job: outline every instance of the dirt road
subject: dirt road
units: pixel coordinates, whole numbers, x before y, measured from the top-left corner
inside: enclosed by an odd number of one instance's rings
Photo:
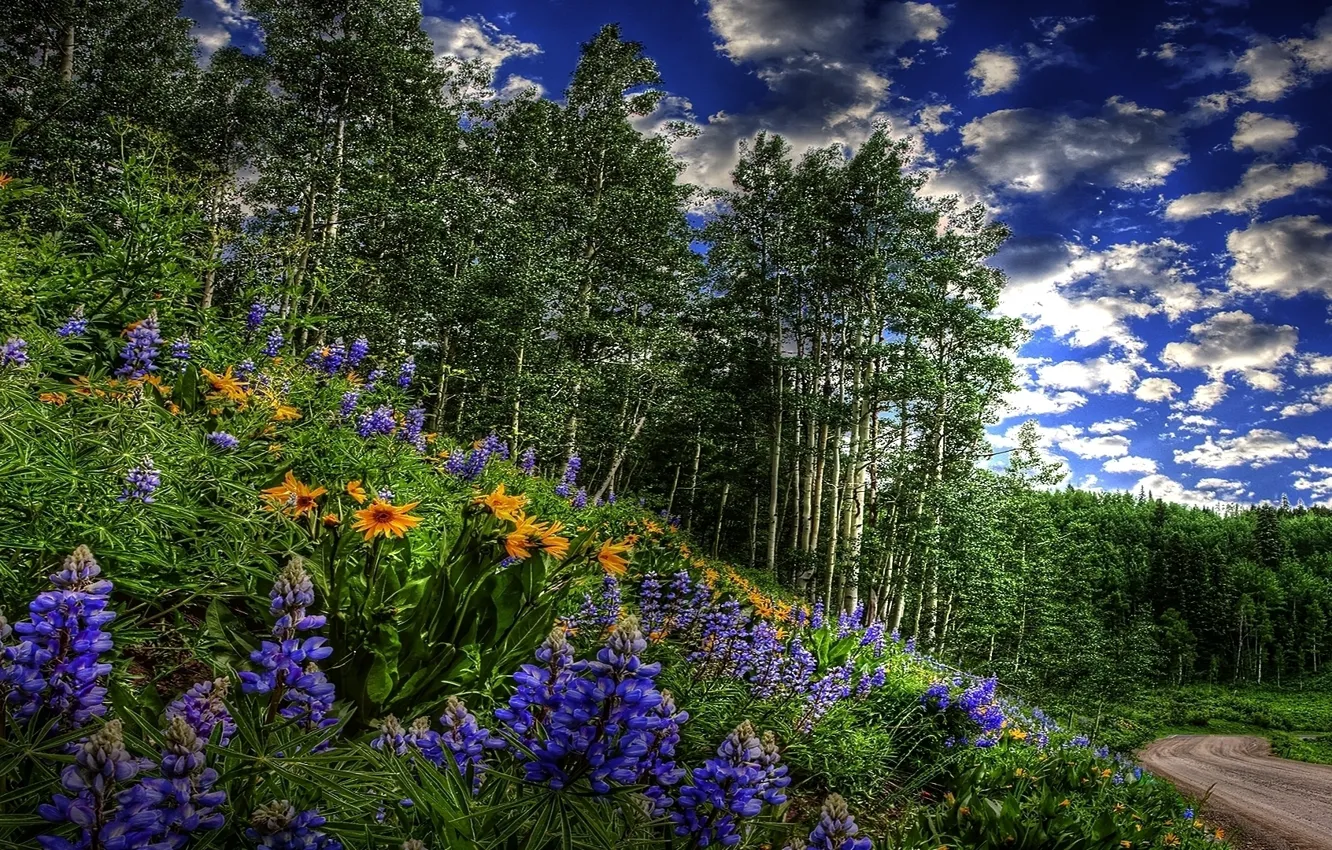
[[[1198,798],[1212,790],[1207,805],[1208,814],[1241,827],[1254,846],[1282,850],[1332,850],[1332,766],[1315,765],[1272,757],[1268,740],[1250,736],[1177,735],[1155,741],[1139,755],[1144,768],[1175,782],[1182,791]]]

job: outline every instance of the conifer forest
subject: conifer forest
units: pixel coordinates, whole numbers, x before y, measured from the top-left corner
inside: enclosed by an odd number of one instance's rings
[[[653,121],[667,88],[651,51],[611,24],[589,31],[559,90],[505,87],[486,63],[438,55],[412,0],[243,0],[261,43],[204,52],[176,0],[10,0],[0,21],[0,848],[506,848],[959,848],[1220,847],[1242,823],[1140,765],[1136,752],[1161,734],[1215,731],[1265,736],[1285,758],[1332,763],[1332,510],[1285,501],[1190,507],[1151,493],[1075,489],[1031,422],[1003,447],[989,434],[1020,382],[1015,356],[1031,331],[996,308],[1008,280],[993,260],[1012,234],[984,205],[927,193],[908,140],[884,124],[859,145],[808,148],[763,131],[744,140],[726,187],[688,183],[690,124]]]

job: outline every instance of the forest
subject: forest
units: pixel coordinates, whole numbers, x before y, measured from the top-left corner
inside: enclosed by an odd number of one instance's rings
[[[673,145],[689,128],[652,122],[664,85],[648,51],[610,24],[589,36],[560,96],[497,89],[486,66],[436,56],[413,1],[245,0],[263,44],[203,54],[173,0],[14,0],[0,29],[0,615],[0,846],[74,847],[608,847],[627,833],[668,846],[910,847],[969,846],[1022,832],[1021,846],[1206,846],[1222,839],[1170,787],[1088,741],[1080,720],[1046,717],[1041,700],[1124,699],[1157,685],[1299,683],[1320,673],[1332,602],[1332,511],[1284,504],[1201,510],[1138,494],[1067,489],[1028,425],[1015,449],[995,452],[985,430],[1003,419],[1024,327],[995,311],[1005,276],[989,262],[1010,234],[982,208],[925,196],[905,143],[885,125],[860,147],[797,150],[776,134],[747,140],[725,190],[686,185]]]

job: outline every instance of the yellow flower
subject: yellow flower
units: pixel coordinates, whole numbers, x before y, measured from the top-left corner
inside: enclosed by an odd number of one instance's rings
[[[606,540],[597,554],[597,559],[605,572],[616,577],[623,577],[627,572],[627,560],[621,555],[630,549],[630,545],[616,544],[610,540]]]
[[[1215,836],[1217,840],[1223,840],[1225,835],[1224,829],[1216,829]]]
[[[505,483],[500,483],[491,493],[478,496],[473,499],[474,504],[481,505],[487,508],[495,517],[509,521],[515,521],[517,514],[527,500],[525,496],[520,494],[505,494]]]
[[[409,511],[416,507],[420,502],[412,502],[401,506],[376,498],[368,508],[355,512],[356,523],[352,526],[354,530],[363,532],[365,540],[369,541],[378,535],[403,537],[406,532],[421,522],[421,517],[409,515]]]
[[[1067,807],[1071,804],[1069,799],[1065,797],[1059,804],[1060,807]]]
[[[261,491],[274,508],[280,508],[293,517],[298,517],[317,509],[317,499],[328,491],[322,487],[313,488],[296,479],[292,471],[288,471],[282,484]]]
[[[569,539],[558,535],[559,531],[563,529],[563,523],[553,520],[550,525],[541,531],[540,543],[545,552],[556,560],[563,560],[567,555],[570,543]]]
[[[301,418],[301,414],[297,407],[277,402],[274,407],[274,411],[272,419],[275,421],[293,421]]]
[[[1180,838],[1173,833],[1167,833],[1163,838],[1163,844],[1166,846],[1178,846],[1180,843]]]
[[[1132,848],[1132,842],[1126,839],[1120,841],[1121,847],[1128,848]]]
[[[360,480],[352,480],[347,483],[345,487],[346,493],[358,504],[364,504],[367,498],[368,498]]]
[[[67,400],[66,394],[59,392],[45,392],[38,396],[39,401],[57,406],[61,406],[65,404]]]
[[[523,560],[529,557],[535,541],[539,541],[544,528],[540,523],[522,513],[518,512],[513,521],[516,527],[505,537],[505,549],[509,557],[519,560]]]
[[[247,390],[233,374],[233,368],[228,366],[225,372],[220,375],[205,368],[201,369],[201,373],[211,386],[212,392],[207,394],[206,398],[210,399],[224,398],[240,406],[244,406],[248,399],[249,394]]]
[[[1019,767],[1015,771],[1015,777],[1020,778],[1026,777],[1027,773],[1024,769]]]
[[[1008,733],[1012,739],[1021,741],[1026,739],[1029,735],[1026,731],[1016,728],[1010,728]]]
[[[336,528],[340,523],[340,517],[334,513],[324,514],[322,518],[323,525],[328,528]]]
[[[1116,813],[1122,813],[1126,808],[1123,803],[1116,803],[1113,810]]]
[[[270,443],[268,446],[267,451],[272,454],[280,454],[282,450],[283,446],[281,443]]]

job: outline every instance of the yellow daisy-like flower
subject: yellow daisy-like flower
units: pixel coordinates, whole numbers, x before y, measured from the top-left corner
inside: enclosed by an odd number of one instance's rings
[[[622,577],[627,573],[628,561],[621,555],[632,547],[624,544],[616,544],[610,540],[606,540],[602,545],[597,555],[597,559],[605,572],[616,577]]]
[[[351,480],[345,486],[345,492],[358,504],[364,504],[368,497],[366,492],[360,480]]]
[[[570,543],[569,539],[558,534],[564,527],[563,523],[556,521],[552,521],[549,526],[543,529],[540,539],[540,544],[545,552],[556,560],[563,560],[567,555]]]
[[[505,548],[508,556],[518,560],[524,560],[530,556],[532,548],[540,541],[541,536],[545,529],[540,523],[522,513],[518,512],[513,521],[516,527],[505,537]]]
[[[1163,838],[1163,846],[1179,846],[1181,842],[1178,836],[1173,833],[1167,833]]]
[[[323,525],[328,528],[336,528],[340,523],[340,517],[334,513],[325,514],[321,519]]]
[[[57,406],[61,406],[65,404],[67,400],[66,394],[59,392],[46,392],[38,395],[38,400],[44,403]]]
[[[282,484],[261,491],[265,498],[269,500],[271,509],[281,509],[291,517],[299,517],[316,510],[318,506],[318,499],[328,491],[322,487],[312,487],[298,480],[292,471],[288,471]]]
[[[233,374],[233,368],[228,366],[223,374],[217,374],[205,368],[201,369],[200,373],[209,383],[213,391],[206,395],[206,399],[225,399],[243,407],[248,402],[249,392]]]
[[[376,498],[370,506],[354,513],[357,520],[352,529],[363,532],[367,542],[377,535],[403,537],[406,532],[421,522],[420,517],[410,515],[409,511],[416,507],[420,502],[412,502],[401,506]]]
[[[293,421],[301,418],[301,413],[296,407],[279,402],[274,405],[274,412],[272,418],[275,421]]]
[[[526,496],[519,494],[506,494],[504,484],[500,483],[491,493],[478,496],[473,499],[473,503],[484,506],[497,518],[509,521],[515,521],[520,509],[525,505],[527,500]]]

